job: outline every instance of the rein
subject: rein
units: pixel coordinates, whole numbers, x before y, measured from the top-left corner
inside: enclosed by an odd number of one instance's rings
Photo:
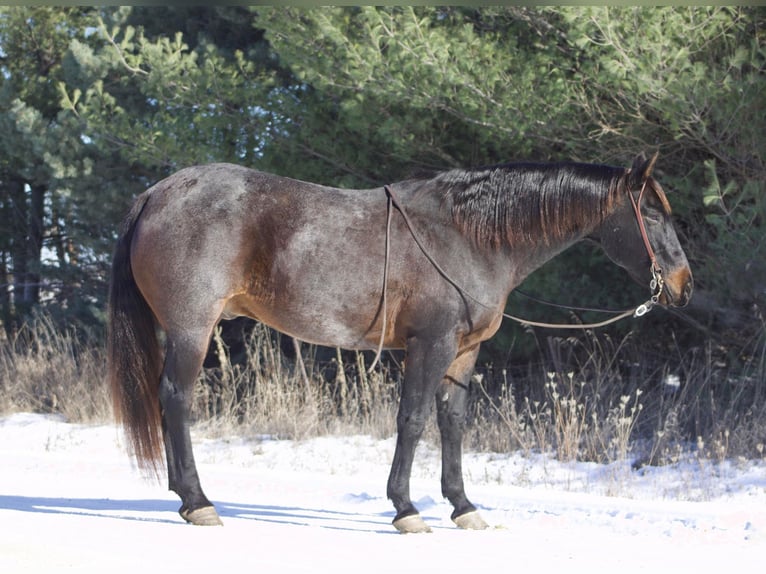
[[[664,287],[662,272],[648,238],[641,212],[640,205],[648,180],[643,185],[637,200],[629,193],[639,226],[640,233],[651,262],[652,279],[649,284],[653,294],[650,299],[636,307],[624,310],[612,318],[599,322],[584,324],[560,324],[532,321],[503,312],[502,317],[515,321],[523,325],[546,328],[571,329],[584,329],[599,328],[616,322],[630,316],[641,317],[650,311],[658,302]],[[387,210],[383,288],[381,308],[382,316],[382,329],[375,357],[367,372],[371,372],[379,361],[383,346],[387,324],[387,281],[390,252],[390,240],[391,218],[394,207],[400,212],[408,229],[419,249],[444,279],[456,289],[462,297],[469,299],[485,309],[494,308],[472,295],[444,270],[425,247],[410,218],[390,185],[385,185],[384,190],[387,195]],[[569,308],[568,306],[551,304],[556,307]]]

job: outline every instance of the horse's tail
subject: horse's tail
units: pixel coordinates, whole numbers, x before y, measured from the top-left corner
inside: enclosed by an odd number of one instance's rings
[[[162,352],[157,335],[154,314],[136,285],[130,259],[130,250],[136,224],[150,195],[144,192],[136,201],[122,225],[122,229],[113,254],[109,300],[107,344],[108,375],[115,416],[118,422],[122,423],[130,448],[140,468],[158,474],[163,464],[163,447],[159,398],[159,386],[162,367]]]

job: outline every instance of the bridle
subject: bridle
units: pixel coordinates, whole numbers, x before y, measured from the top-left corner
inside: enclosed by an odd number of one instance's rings
[[[648,177],[644,182],[637,200],[634,198],[632,193],[628,193],[635,212],[641,236],[650,259],[651,264],[650,268],[652,276],[650,283],[650,289],[653,293],[650,299],[651,305],[657,304],[664,289],[664,281],[661,267],[659,265],[653,249],[649,241],[645,226],[644,219],[641,212],[641,203],[645,189],[649,181]],[[647,304],[642,304],[636,311],[637,316],[641,316],[650,310],[651,307],[641,309]],[[643,310],[639,314],[639,309]]]
[[[649,285],[652,292],[651,298],[637,307],[618,312],[619,314],[605,321],[585,324],[558,324],[532,321],[503,312],[502,316],[526,326],[563,329],[586,329],[602,327],[618,321],[629,316],[640,317],[646,314],[657,304],[664,289],[663,273],[647,235],[641,208],[641,203],[649,178],[644,181],[637,200],[628,192],[636,217],[642,239],[651,263],[650,267],[652,278]],[[390,252],[390,240],[391,218],[394,207],[400,212],[408,229],[419,249],[444,279],[454,287],[462,296],[487,309],[495,308],[481,301],[467,291],[443,269],[426,248],[404,208],[390,185],[385,185],[384,190],[387,196],[387,212],[382,300],[380,309],[382,316],[381,334],[375,357],[367,372],[372,371],[379,360],[382,351],[387,325],[387,283]],[[562,308],[569,308],[563,305],[553,305]]]

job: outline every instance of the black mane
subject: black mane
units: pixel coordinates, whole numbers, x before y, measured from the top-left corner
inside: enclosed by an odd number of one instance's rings
[[[541,164],[531,163],[514,163],[470,170],[449,170],[429,180],[442,188],[447,205],[456,224],[479,243],[495,247],[523,243],[528,244],[542,241],[546,244],[575,235],[593,227],[610,213],[616,196],[623,187],[625,169],[593,164],[571,163]]]

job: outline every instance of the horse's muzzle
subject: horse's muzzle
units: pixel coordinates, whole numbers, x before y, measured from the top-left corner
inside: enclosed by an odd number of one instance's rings
[[[659,298],[659,303],[667,306],[682,307],[688,304],[691,297],[693,289],[693,280],[691,270],[687,267],[682,267],[667,274],[664,278],[664,288]]]

